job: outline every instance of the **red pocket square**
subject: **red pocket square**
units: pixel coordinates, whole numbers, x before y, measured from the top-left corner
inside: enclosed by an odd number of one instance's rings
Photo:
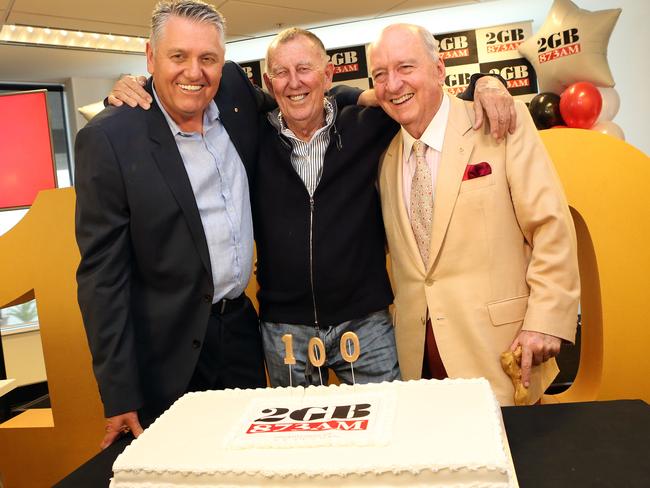
[[[489,163],[485,162],[479,162],[481,163],[467,165],[463,177],[463,181],[472,179],[488,175],[492,173],[491,167]]]

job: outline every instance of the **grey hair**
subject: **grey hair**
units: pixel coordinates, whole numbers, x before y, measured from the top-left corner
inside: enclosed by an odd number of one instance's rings
[[[226,22],[223,16],[213,5],[197,0],[162,0],[157,3],[152,13],[151,22],[151,32],[150,41],[153,48],[160,37],[169,18],[173,16],[184,18],[199,23],[213,24],[216,27],[220,35],[222,43],[225,45],[225,36]]]
[[[304,37],[310,40],[321,54],[324,64],[328,63],[328,57],[325,46],[320,38],[310,31],[296,27],[291,27],[279,32],[268,47],[266,55],[266,72],[270,75],[271,58],[273,49],[280,45],[285,44],[299,37]]]
[[[434,62],[436,62],[439,60],[438,47],[438,41],[434,37],[430,31],[421,26],[417,25],[413,25],[422,42],[425,49]]]

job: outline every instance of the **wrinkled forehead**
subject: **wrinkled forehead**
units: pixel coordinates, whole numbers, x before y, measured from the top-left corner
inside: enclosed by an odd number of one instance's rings
[[[368,57],[371,72],[375,68],[379,66],[385,67],[390,64],[398,64],[404,62],[417,60],[426,55],[426,50],[419,36],[411,31],[405,30],[384,32],[376,41],[369,46]]]

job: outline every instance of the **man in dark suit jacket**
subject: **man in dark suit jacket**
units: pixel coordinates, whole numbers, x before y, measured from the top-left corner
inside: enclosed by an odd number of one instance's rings
[[[108,421],[102,447],[106,447],[122,432],[130,430],[137,436],[142,431],[140,419],[145,426],[186,391],[209,389],[266,386],[261,340],[256,312],[243,292],[249,280],[252,266],[252,229],[248,188],[256,159],[258,112],[266,109],[263,96],[252,87],[238,65],[224,62],[223,18],[213,7],[191,0],[158,4],[152,18],[152,37],[147,46],[148,69],[154,79],[146,87],[153,100],[151,111],[127,107],[109,107],[78,133],[76,143],[76,233],[82,259],[77,273],[79,302],[93,358],[93,366]]]

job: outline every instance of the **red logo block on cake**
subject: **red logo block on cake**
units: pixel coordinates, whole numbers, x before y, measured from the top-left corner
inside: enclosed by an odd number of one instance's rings
[[[330,420],[332,421],[317,422],[281,423],[264,424],[252,423],[246,433],[250,434],[282,432],[320,432],[333,430],[350,431],[355,431],[366,430],[368,427],[368,420]]]

